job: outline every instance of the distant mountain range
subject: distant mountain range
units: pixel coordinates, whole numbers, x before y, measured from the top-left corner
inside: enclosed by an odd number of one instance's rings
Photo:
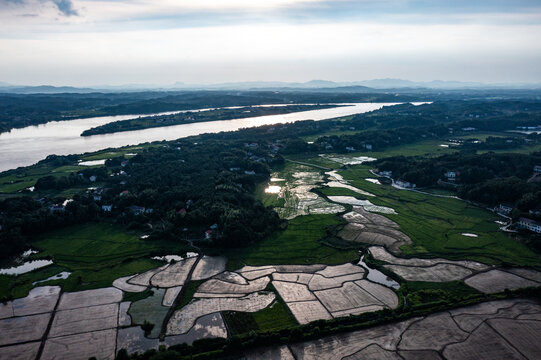
[[[492,84],[477,82],[444,81],[440,80],[421,82],[399,79],[375,79],[351,82],[336,82],[324,80],[313,80],[301,83],[297,82],[284,82],[262,81],[239,82],[212,84],[187,84],[179,82],[167,86],[159,85],[129,84],[117,86],[103,85],[87,87],[58,86],[45,85],[35,86],[13,85],[0,81],[0,93],[7,93],[30,94],[37,93],[51,94],[56,93],[77,93],[110,92],[159,91],[206,90],[294,90],[317,91],[330,90],[344,92],[378,92],[384,90],[410,89],[415,90],[428,89],[450,90],[467,89],[541,89],[541,84],[530,83]]]

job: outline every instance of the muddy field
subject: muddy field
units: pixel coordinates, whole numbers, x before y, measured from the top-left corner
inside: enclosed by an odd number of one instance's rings
[[[345,240],[357,243],[369,244],[374,245],[384,246],[394,253],[399,255],[401,246],[413,243],[411,239],[400,230],[398,224],[382,215],[376,214],[369,211],[364,206],[354,206],[352,211],[343,215],[343,217],[348,223],[338,235]]]
[[[42,345],[41,359],[53,359],[86,360],[94,355],[99,359],[113,359],[118,349],[125,347],[131,351],[143,352],[149,349],[157,349],[159,345],[171,345],[185,342],[189,342],[208,337],[226,337],[228,333],[220,313],[204,313],[197,317],[187,333],[179,337],[165,337],[164,343],[158,340],[163,320],[182,288],[182,285],[198,258],[189,258],[142,273],[119,278],[113,282],[113,287],[75,292],[62,293],[59,286],[43,286],[32,289],[27,297],[0,305],[0,359],[35,359]],[[220,257],[203,257],[194,270],[198,279],[207,279],[225,270],[225,259]],[[163,288],[150,288],[154,292],[151,296],[132,302],[123,300],[124,292],[137,293],[147,290],[151,284],[161,284]],[[148,320],[155,325],[147,339],[139,325]],[[261,289],[261,280],[257,279],[251,289]],[[250,289],[250,284],[243,278],[246,282],[243,286]]]
[[[46,286],[34,288],[27,297],[0,305],[0,358],[35,358],[41,346],[41,359],[87,359],[92,356],[102,359],[113,359],[117,349],[124,348],[136,352],[211,337],[227,337],[228,333],[221,311],[257,312],[273,304],[279,294],[299,324],[398,307],[398,295],[393,289],[366,279],[366,270],[361,266],[349,263],[331,266],[318,264],[308,265],[283,265],[245,266],[235,272],[225,271],[225,259],[219,256],[183,259],[140,274],[115,279],[113,287],[60,294],[60,287]],[[530,302],[517,300],[486,303],[462,310],[455,310],[399,323],[393,327],[381,327],[330,338],[325,344],[320,341],[252,352],[249,357],[271,358],[278,353],[285,358],[334,358],[335,353],[346,359],[369,358],[417,358],[427,356],[444,356],[449,359],[467,358],[471,352],[479,356],[494,355],[496,349],[508,358],[514,358],[517,346],[523,348],[523,354],[536,354],[528,340],[540,331],[541,306]],[[486,293],[540,285],[541,273],[530,269],[514,268],[499,269],[471,261],[454,261],[445,259],[399,258],[380,246],[371,246],[368,251],[374,258],[385,263],[385,267],[408,280],[435,281],[464,280],[467,285]],[[196,289],[193,299],[185,306],[175,311],[166,326],[165,337],[159,340],[163,322],[190,275],[205,281]],[[360,208],[346,215],[353,225],[373,225],[377,223],[388,231],[399,231],[397,225],[389,220]],[[139,300],[123,301],[125,291],[135,293],[151,289],[152,295]],[[146,337],[140,326],[146,320],[155,325]],[[498,345],[502,336],[514,346]],[[270,283],[277,294],[268,290]]]
[[[396,323],[324,338],[318,340],[278,347],[253,350],[246,354],[247,359],[272,359],[276,358],[309,360],[314,359],[451,359],[493,360],[498,359],[538,359],[541,352],[541,344],[538,340],[541,336],[541,305],[536,302],[518,299],[514,300],[495,301],[435,314],[425,317],[419,317]]]
[[[298,216],[313,214],[330,214],[339,213],[345,211],[344,207],[338,204],[332,203],[311,191],[315,188],[323,186],[325,180],[324,175],[314,168],[302,165],[290,165],[285,175],[289,180],[281,188],[278,196],[284,199],[284,206],[274,208],[279,216],[286,219],[292,219]]]
[[[383,247],[378,247],[374,246],[367,249],[374,259],[387,263],[383,266],[407,281],[444,282],[463,280],[469,286],[479,291],[486,293],[495,293],[504,291],[505,289],[514,290],[521,288],[541,286],[541,272],[530,269],[518,268],[502,268],[498,269],[485,264],[473,261],[457,261],[439,258],[428,259],[416,258],[399,258],[391,254]]]

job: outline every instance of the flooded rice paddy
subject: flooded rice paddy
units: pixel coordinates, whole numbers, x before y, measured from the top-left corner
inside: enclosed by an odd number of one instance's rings
[[[381,185],[381,183],[378,179],[372,178],[366,178],[365,180],[374,184]]]
[[[352,205],[357,206],[362,206],[366,210],[371,212],[375,212],[387,214],[397,214],[395,210],[389,207],[379,206],[375,205],[368,200],[360,200],[354,197],[350,196],[330,196],[328,197],[331,201],[339,203]]]
[[[89,166],[104,165],[106,161],[106,159],[102,159],[102,160],[81,161],[77,164],[80,166]]]
[[[376,158],[365,156],[344,156],[336,155],[320,154],[319,156],[331,161],[344,165],[358,165],[367,162],[369,162],[377,160]]]
[[[225,257],[206,257],[186,258],[143,273],[116,279],[115,284],[152,289],[153,295],[133,303],[122,301],[124,292],[114,287],[61,294],[59,286],[44,286],[33,289],[27,297],[0,305],[0,357],[18,351],[35,358],[35,346],[28,345],[44,341],[42,360],[62,353],[61,359],[86,359],[92,356],[111,359],[120,348],[126,348],[130,352],[142,352],[147,350],[210,337],[228,337],[221,311],[255,312],[270,306],[275,302],[276,294],[265,290],[271,282],[297,321],[302,324],[317,320],[328,319],[398,307],[398,297],[392,289],[397,289],[399,284],[378,271],[367,266],[362,256],[358,264],[326,265],[282,265],[246,266],[233,272],[225,271]],[[525,269],[493,269],[486,265],[471,261],[455,261],[443,259],[399,258],[386,251],[384,247],[370,247],[369,252],[375,259],[386,263],[385,267],[404,278],[419,281],[452,281],[457,273],[456,267],[468,271],[466,284],[486,293],[530,286],[541,286],[541,272]],[[177,284],[179,275],[192,270],[197,279],[205,280],[196,290],[196,294],[190,303],[174,312],[170,320],[165,324],[166,315],[181,289],[177,286],[159,289],[151,286],[157,276],[166,283]],[[350,212],[348,218],[359,222],[362,218],[384,224],[383,216],[356,209],[361,212]],[[147,321],[155,326],[146,337],[140,325]],[[46,339],[42,340],[48,325],[51,329]],[[165,337],[159,338],[164,324],[166,329]],[[405,339],[403,346],[417,347]],[[387,227],[394,228],[393,223],[388,219]]]
[[[367,272],[366,278],[371,281],[382,285],[396,289],[400,289],[400,284],[391,278],[380,271],[369,266],[364,262],[364,254],[360,259],[358,265],[363,267]]]
[[[266,188],[264,189],[265,193],[276,194],[280,193],[281,189],[281,186],[274,185],[270,185]]]
[[[282,186],[278,195],[284,199],[284,205],[280,207],[276,207],[275,210],[281,218],[290,219],[303,215],[316,214],[332,214],[346,211],[344,207],[338,204],[334,204],[329,202],[324,198],[311,191],[316,188],[321,187],[324,181],[324,176],[318,171],[313,168],[307,166],[294,164],[288,164],[283,173],[288,180],[284,186]]]
[[[43,267],[48,266],[53,264],[53,260],[31,260],[27,261],[20,265],[7,268],[0,269],[0,275],[18,275],[30,272]]]
[[[165,294],[166,289],[160,289],[152,288],[153,295],[144,299],[132,303],[128,311],[128,312],[131,317],[133,324],[142,325],[146,321],[155,324],[148,337],[151,338],[157,338],[159,335],[161,330],[161,326],[170,308],[162,305],[163,298]]]
[[[0,275],[18,275],[30,272],[37,269],[53,264],[53,261],[49,260],[39,259],[41,260],[27,260],[31,255],[39,253],[35,250],[30,249],[25,251],[20,255],[13,258],[2,264],[4,267],[0,269]]]
[[[365,196],[370,197],[376,196],[373,194],[353,186],[348,183],[348,181],[344,180],[342,176],[335,171],[331,171],[325,173],[329,178],[331,180],[324,184],[328,187],[340,188],[344,188]]]

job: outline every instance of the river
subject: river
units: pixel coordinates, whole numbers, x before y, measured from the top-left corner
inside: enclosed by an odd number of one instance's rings
[[[239,119],[195,123],[108,134],[81,137],[80,135],[84,130],[116,121],[159,114],[110,116],[70,120],[66,121],[54,121],[40,125],[11,130],[0,134],[0,171],[31,165],[51,154],[64,155],[96,151],[107,148],[113,148],[155,141],[169,140],[207,133],[215,133],[225,131],[234,131],[242,128],[304,120],[321,120],[367,112],[379,109],[384,106],[393,105],[397,103],[356,103],[352,104],[339,104],[349,106],[299,112],[280,115],[273,115]],[[177,112],[161,113],[163,114],[179,113]]]

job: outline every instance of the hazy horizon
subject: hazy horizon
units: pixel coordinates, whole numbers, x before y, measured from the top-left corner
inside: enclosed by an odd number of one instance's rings
[[[435,80],[492,83],[541,83],[541,4],[535,0],[499,1],[480,0],[474,3],[462,0],[452,2],[438,1],[388,0],[383,1],[269,0],[254,1],[242,0],[157,1],[97,0],[0,0],[0,45],[4,56],[0,57],[0,81],[24,85],[85,86],[141,84],[165,86],[180,82],[191,84],[211,84],[256,81],[304,82],[316,79],[343,82],[390,78],[424,82]]]
[[[343,82],[324,79],[314,79],[300,82],[290,81],[254,80],[223,82],[189,83],[182,82],[164,83],[160,84],[154,83],[95,84],[77,85],[68,83],[62,84],[50,84],[46,83],[32,84],[10,83],[0,80],[0,87],[17,89],[32,88],[47,87],[102,90],[146,90],[175,90],[185,89],[189,90],[206,89],[236,89],[240,90],[257,89],[268,89],[285,87],[312,89],[325,88],[338,88],[348,86],[357,86],[377,89],[408,88],[414,88],[453,89],[479,88],[479,89],[502,88],[517,89],[521,88],[528,89],[536,89],[541,88],[541,82],[483,82],[447,80],[438,79],[423,81],[415,81],[408,79],[383,78],[379,79],[352,80]]]

